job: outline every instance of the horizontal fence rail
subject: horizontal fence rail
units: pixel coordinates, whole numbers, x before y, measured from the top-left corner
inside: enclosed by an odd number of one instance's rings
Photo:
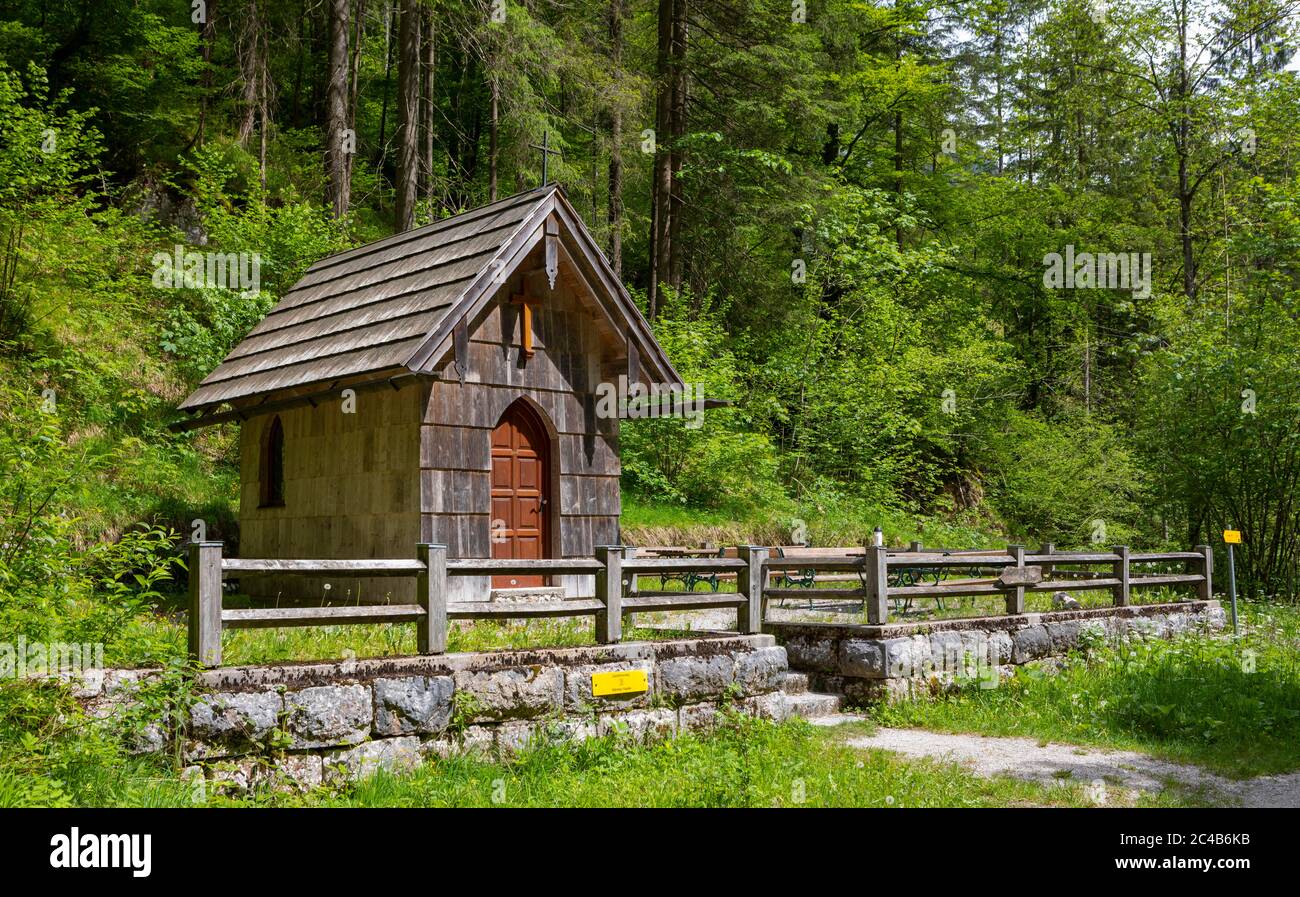
[[[1025,614],[1025,594],[1063,590],[1110,590],[1114,606],[1127,606],[1134,588],[1189,585],[1202,600],[1212,597],[1213,551],[1206,545],[1191,551],[1136,553],[1121,545],[1107,551],[1057,552],[1050,543],[1032,555],[1018,544],[994,551],[937,551],[913,542],[910,550],[893,550],[880,546],[826,549],[789,548],[776,557],[768,547],[744,546],[715,555],[687,557],[637,557],[633,547],[597,546],[594,558],[534,559],[448,559],[446,545],[419,544],[414,559],[332,559],[298,560],[224,558],[220,542],[190,544],[189,647],[191,656],[206,667],[222,664],[221,634],[226,629],[415,622],[418,651],[424,655],[446,652],[449,620],[494,620],[592,616],[598,643],[620,642],[624,615],[643,612],[720,609],[736,611],[739,633],[761,633],[768,599],[793,597],[860,601],[868,624],[888,623],[890,600],[1003,595],[1008,615]],[[414,577],[417,597],[414,604],[331,607],[224,608],[222,601],[222,579],[246,574],[388,576]],[[595,597],[521,602],[490,601],[448,602],[450,577],[488,577],[498,575],[592,575],[595,581]],[[735,579],[736,592],[639,591],[638,575],[663,576],[691,574]],[[950,570],[996,571],[998,579],[943,581]],[[797,571],[804,587],[771,586],[773,577],[788,577]],[[891,573],[904,583],[921,574],[934,574],[935,583],[889,585]],[[1183,573],[1133,569],[1182,563]],[[818,579],[848,582],[849,588],[817,587]],[[1081,566],[1108,567],[1105,572],[1069,570]]]
[[[862,549],[843,549],[841,554],[818,553],[801,555],[795,549],[765,563],[767,573],[789,571],[818,573],[852,571],[860,578],[860,589],[795,588],[765,587],[766,598],[788,597],[862,599],[868,623],[881,625],[889,621],[889,599],[939,598],[1002,595],[1006,600],[1006,614],[1024,614],[1026,593],[1061,591],[1111,590],[1115,606],[1128,606],[1133,588],[1179,585],[1193,585],[1199,598],[1208,599],[1212,593],[1213,556],[1210,546],[1199,546],[1193,551],[1134,553],[1126,546],[1117,546],[1108,551],[1058,552],[1048,544],[1037,554],[1028,554],[1023,546],[1011,545],[1004,551],[964,552],[925,551],[918,542],[907,552],[869,544]],[[942,582],[942,575],[960,569],[1000,571],[996,581]],[[889,585],[890,573],[904,571],[935,571],[935,584]],[[1183,563],[1190,569],[1184,573],[1133,574],[1134,565],[1162,564]],[[1110,565],[1109,574],[1094,575],[1089,578],[1074,578],[1062,567]]]

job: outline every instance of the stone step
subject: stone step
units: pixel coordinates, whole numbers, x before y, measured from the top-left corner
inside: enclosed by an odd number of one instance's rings
[[[810,719],[808,721],[811,725],[822,727],[831,727],[851,723],[862,722],[868,718],[860,714],[838,712],[827,716]]]
[[[785,673],[782,682],[782,690],[788,695],[802,694],[808,692],[809,682],[809,678],[806,673],[789,671]]]
[[[785,695],[785,701],[787,716],[797,716],[807,719],[811,719],[828,716],[839,712],[843,698],[838,695],[824,694],[805,692],[805,693]]]

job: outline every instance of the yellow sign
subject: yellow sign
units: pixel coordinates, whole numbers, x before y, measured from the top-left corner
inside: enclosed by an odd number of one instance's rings
[[[1224,542],[1230,544],[1241,544],[1241,532],[1236,530],[1225,530],[1223,534]]]
[[[648,678],[645,670],[625,670],[592,674],[592,694],[597,697],[644,692],[648,691]]]

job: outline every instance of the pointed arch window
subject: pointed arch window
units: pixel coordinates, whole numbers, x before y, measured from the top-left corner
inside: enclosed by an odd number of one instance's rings
[[[280,418],[276,415],[267,425],[262,437],[259,480],[260,484],[260,507],[284,507],[284,432]]]

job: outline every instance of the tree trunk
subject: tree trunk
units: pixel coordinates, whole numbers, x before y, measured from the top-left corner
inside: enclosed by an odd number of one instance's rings
[[[1179,115],[1175,140],[1175,146],[1178,157],[1178,192],[1180,219],[1180,234],[1183,268],[1183,282],[1185,297],[1189,300],[1194,300],[1197,294],[1196,267],[1192,231],[1192,215],[1195,188],[1191,185],[1188,159],[1189,151],[1190,127],[1188,106],[1190,93],[1187,53],[1187,36],[1188,24],[1186,2],[1180,4],[1178,25],[1179,39],[1179,72],[1178,85]]]
[[[498,152],[499,130],[499,104],[500,97],[498,77],[493,73],[490,78],[489,167],[489,201],[495,202],[498,197]]]
[[[423,157],[421,165],[423,184],[423,194],[431,209],[434,195],[434,178],[433,174],[435,137],[437,44],[432,12],[426,10],[424,22],[422,107],[421,116],[423,123]]]
[[[348,92],[348,32],[349,0],[331,0],[330,42],[328,62],[328,78],[326,112],[327,117],[325,161],[329,198],[335,219],[346,217],[350,202],[350,188],[347,156],[354,146],[348,139],[349,119],[347,108]]]
[[[399,232],[414,227],[419,161],[419,112],[421,16],[418,0],[401,0],[398,59],[398,155],[397,160],[395,226]]]
[[[672,141],[670,171],[668,262],[668,279],[675,291],[681,290],[683,275],[683,242],[680,235],[684,208],[681,177],[683,158],[681,147],[687,128],[688,85],[686,59],[688,39],[687,0],[675,0],[673,18]]]
[[[357,0],[356,5],[349,78],[348,122],[347,127],[353,130],[354,140],[356,133],[356,112],[359,88],[360,54],[364,33],[364,22],[366,7],[366,0]],[[357,144],[354,148],[354,152],[345,156],[346,175],[350,185],[352,176]]]
[[[610,150],[608,204],[607,219],[609,230],[609,260],[615,274],[622,278],[622,227],[624,214],[623,199],[623,165],[621,149],[622,133],[622,110],[617,98],[611,107],[610,118]],[[610,57],[612,68],[616,78],[620,75],[623,43],[623,0],[610,0],[609,17]]]
[[[378,142],[375,153],[375,161],[376,169],[382,171],[387,154],[386,137],[394,42],[392,32],[392,20],[395,13],[394,8],[388,1],[384,0],[383,12],[385,59],[385,72],[383,84]]]
[[[903,236],[901,222],[903,203],[903,170],[904,142],[903,129],[904,119],[902,109],[896,109],[894,116],[893,128],[894,134],[893,168],[896,203],[895,213],[896,217],[895,232],[896,244],[901,252],[903,246]],[[895,32],[894,57],[896,70],[901,70],[901,62],[903,54],[902,18],[899,14],[899,23]],[[895,0],[894,7],[896,14],[901,10],[904,0]]]
[[[212,56],[216,38],[214,15],[217,0],[208,0],[205,18],[201,31],[202,47],[203,71],[200,81],[201,88],[199,108],[199,118],[195,135],[187,149],[204,143],[207,116],[212,88]]]
[[[240,115],[238,127],[238,139],[241,146],[247,148],[256,122],[258,98],[260,26],[260,15],[256,0],[252,0],[247,6],[247,16],[238,40],[237,55],[241,81]]]
[[[659,0],[658,15],[658,50],[656,60],[657,92],[655,138],[656,145],[652,173],[652,195],[649,281],[648,286],[648,317],[654,321],[659,303],[659,286],[661,279],[667,277],[669,269],[670,201],[672,184],[671,155],[668,149],[672,127],[672,75],[673,23],[677,0]]]
[[[302,105],[301,101],[302,87],[305,71],[305,60],[311,57],[311,49],[307,40],[307,27],[309,19],[306,0],[300,0],[298,15],[299,16],[297,37],[295,46],[296,54],[293,90],[289,118],[295,127],[302,127]]]
[[[894,191],[896,198],[896,215],[895,234],[897,247],[902,251],[903,245],[903,235],[900,220],[902,215],[903,201],[903,161],[904,149],[903,126],[903,115],[901,111],[897,111],[894,116],[894,144],[893,157],[894,179]]]
[[[267,165],[269,122],[269,98],[270,92],[268,54],[264,32],[262,32],[259,44],[259,53],[258,102],[260,123],[259,132],[259,178],[261,187],[265,191],[267,180]]]

